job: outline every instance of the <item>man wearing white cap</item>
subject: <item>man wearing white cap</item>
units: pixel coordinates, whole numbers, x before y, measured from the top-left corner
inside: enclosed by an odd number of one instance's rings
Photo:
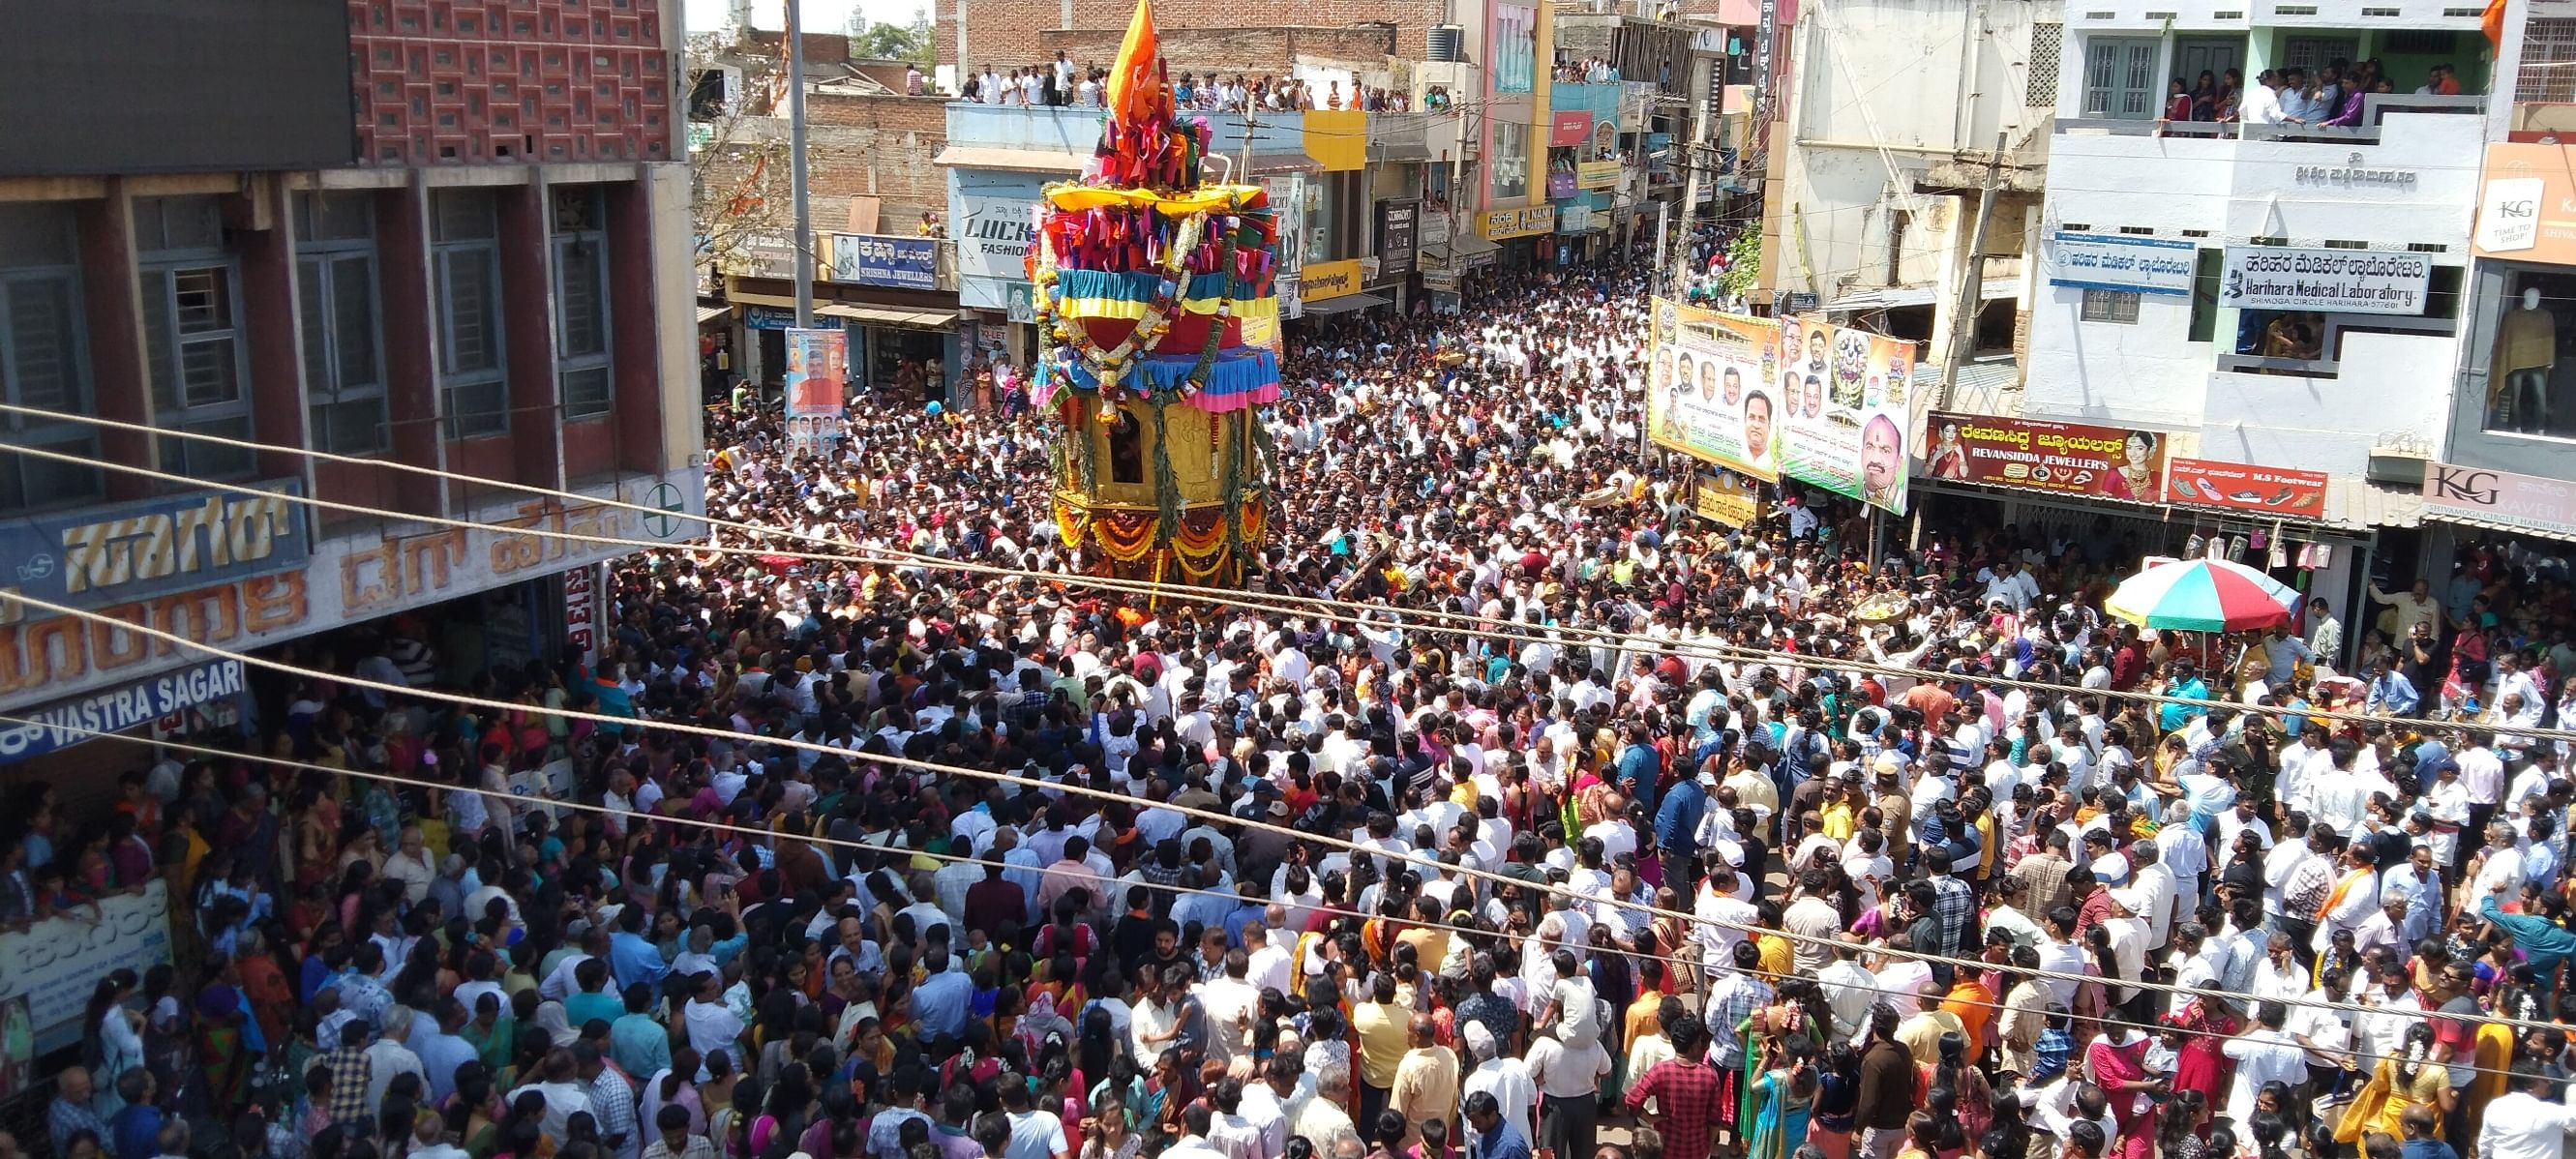
[[[1473,1067],[1462,1083],[1462,1098],[1482,1092],[1493,1096],[1504,1119],[1520,1131],[1524,1139],[1535,1138],[1535,1110],[1538,1091],[1525,1059],[1503,1055],[1490,1029],[1482,1023],[1470,1022],[1463,1025],[1462,1036]]]

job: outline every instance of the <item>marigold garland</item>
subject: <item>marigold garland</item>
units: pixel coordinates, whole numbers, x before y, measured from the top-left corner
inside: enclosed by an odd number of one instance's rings
[[[1156,512],[1094,511],[1090,523],[1093,537],[1112,560],[1123,563],[1131,563],[1141,559],[1155,548],[1162,522]]]

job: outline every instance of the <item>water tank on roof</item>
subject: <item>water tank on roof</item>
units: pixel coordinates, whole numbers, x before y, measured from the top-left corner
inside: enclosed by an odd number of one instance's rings
[[[1441,63],[1456,63],[1463,59],[1463,29],[1456,25],[1441,25],[1430,28],[1427,35],[1427,56],[1429,61]]]

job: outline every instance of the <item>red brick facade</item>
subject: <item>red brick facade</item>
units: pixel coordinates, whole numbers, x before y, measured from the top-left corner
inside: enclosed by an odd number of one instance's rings
[[[672,117],[674,68],[661,0],[350,0],[352,74],[360,164],[385,165],[675,160]]]
[[[1378,26],[1354,28],[1178,28],[1160,33],[1161,47],[1176,77],[1185,72],[1264,75],[1287,75],[1297,56],[1373,64],[1390,55],[1397,37],[1393,29]],[[1064,30],[1049,28],[1038,33],[1041,58],[1049,61],[1060,48],[1074,61],[1104,66],[1115,57],[1125,29],[1100,28]]]
[[[1080,62],[1106,68],[1133,12],[1133,0],[1071,0],[1072,18],[1069,29],[1064,19],[1064,0],[966,0],[969,61],[979,70],[988,66],[1001,71],[1053,60],[1053,49],[1043,38],[1050,34],[1106,31],[1111,49],[1088,60],[1074,52]],[[1312,0],[1294,7],[1299,33],[1330,35],[1347,30],[1385,32],[1354,27],[1373,24],[1393,25],[1393,54],[1412,60],[1424,59],[1428,29],[1440,21],[1445,7],[1437,0]],[[1166,39],[1166,58],[1174,72],[1235,69],[1231,64],[1201,64],[1171,50],[1170,38],[1186,30],[1244,30],[1251,26],[1278,32],[1282,26],[1254,26],[1265,15],[1285,15],[1252,5],[1201,0],[1159,0],[1155,7],[1156,26]],[[935,8],[938,61],[952,65],[957,61],[957,1],[947,0]]]

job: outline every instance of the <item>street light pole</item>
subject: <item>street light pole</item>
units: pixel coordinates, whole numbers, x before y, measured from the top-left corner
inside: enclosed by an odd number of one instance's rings
[[[794,264],[794,286],[796,325],[800,328],[813,327],[813,234],[807,193],[806,110],[800,0],[785,0],[786,33],[788,41],[790,161],[790,194],[793,205],[795,234],[789,246]]]

